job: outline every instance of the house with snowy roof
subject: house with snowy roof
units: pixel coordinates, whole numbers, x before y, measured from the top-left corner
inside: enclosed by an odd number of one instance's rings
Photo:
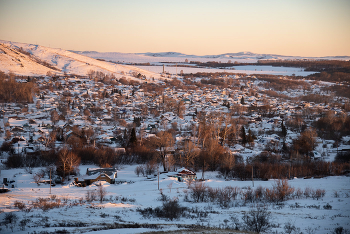
[[[181,168],[180,170],[181,171],[177,173],[176,176],[177,177],[179,181],[188,180],[195,180],[196,178],[196,173],[190,170],[185,168]]]
[[[86,176],[83,177],[82,180],[79,180],[79,178],[75,178],[75,183],[84,187],[85,186],[91,185],[93,183],[97,181],[105,181],[111,184],[114,184],[117,177],[117,169],[112,167],[110,168],[87,168]]]

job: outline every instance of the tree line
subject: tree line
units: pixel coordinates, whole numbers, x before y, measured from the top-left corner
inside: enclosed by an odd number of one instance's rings
[[[14,74],[5,74],[4,72],[0,71],[0,102],[12,102],[29,103],[33,103],[33,97],[35,90],[36,87],[34,82],[23,80],[26,82],[18,82]]]

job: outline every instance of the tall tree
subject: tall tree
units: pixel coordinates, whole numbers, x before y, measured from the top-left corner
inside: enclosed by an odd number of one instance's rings
[[[244,126],[242,126],[241,131],[241,132],[242,145],[245,145],[247,142],[246,134]]]
[[[187,168],[192,168],[194,164],[194,162],[199,153],[199,150],[191,140],[184,140],[182,149],[183,151],[181,163],[181,165],[183,161],[183,165]]]
[[[253,143],[256,138],[256,136],[254,135],[250,129],[248,129],[248,135],[246,139],[248,141],[246,142]]]
[[[172,147],[174,144],[174,140],[172,134],[166,131],[161,131],[154,137],[151,140],[153,144],[153,145],[157,151],[158,155],[162,162],[164,171],[167,171],[166,164],[166,157],[168,153],[169,155],[170,147]]]
[[[282,119],[281,128],[281,133],[283,138],[285,138],[287,134],[287,130],[284,124],[283,120]]]
[[[302,132],[298,138],[293,141],[293,145],[295,150],[297,151],[302,155],[310,156],[309,155],[312,150],[314,150],[316,141],[317,134],[315,130],[311,128],[309,128]]]
[[[185,105],[183,101],[179,101],[178,103],[177,101],[176,111],[179,117],[179,118],[183,118],[183,116],[185,112]]]
[[[79,165],[80,163],[80,158],[74,153],[69,150],[65,147],[64,148],[60,150],[58,154],[57,169],[57,173],[61,175],[62,177],[62,181],[64,181],[67,174],[67,173],[70,174],[70,173],[75,171]]]
[[[241,104],[244,105],[245,103],[244,97],[242,96],[241,100]]]
[[[135,146],[137,142],[137,140],[135,128],[132,128],[130,136],[129,145],[131,146]]]
[[[56,110],[52,110],[54,111],[51,111],[51,115],[50,119],[51,119],[53,125],[57,125],[56,124],[59,120],[59,115],[57,111]]]

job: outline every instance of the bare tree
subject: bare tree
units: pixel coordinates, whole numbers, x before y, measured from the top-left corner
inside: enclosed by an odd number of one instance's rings
[[[11,134],[12,136],[11,130],[10,132],[7,128],[5,131],[5,140],[10,140],[11,138]]]
[[[91,113],[89,109],[84,109],[83,113],[86,119],[88,119],[91,115]]]
[[[268,212],[266,207],[264,206],[258,206],[254,209],[252,209],[243,216],[243,222],[245,225],[245,229],[248,231],[252,231],[257,233],[264,232],[268,231],[271,227],[270,222],[270,212]]]
[[[156,149],[159,156],[162,162],[164,171],[166,171],[167,170],[165,161],[166,157],[169,152],[169,148],[173,146],[174,142],[174,141],[173,137],[171,133],[164,131],[162,131],[158,133],[156,137],[154,137],[151,141]]]
[[[173,183],[172,182],[166,186],[169,188],[169,192],[171,193],[171,191]]]
[[[38,186],[41,180],[44,176],[45,175],[43,171],[40,171],[36,173],[33,175],[33,178],[36,184],[37,182]]]
[[[311,128],[308,129],[301,133],[299,137],[293,141],[293,145],[295,150],[299,152],[300,154],[305,155],[309,155],[309,154],[313,149],[314,151],[316,140],[317,134],[315,130]]]
[[[93,79],[95,77],[96,73],[94,70],[89,70],[87,74],[88,74],[89,79]]]
[[[94,130],[90,127],[90,128],[84,130],[84,133],[87,140],[89,144],[91,143],[91,139],[93,138],[95,134]]]
[[[183,116],[185,112],[186,108],[183,101],[179,101],[180,102],[177,102],[176,109],[177,115],[180,117],[178,118],[183,118]]]
[[[276,197],[278,201],[283,201],[287,199],[294,193],[294,188],[290,186],[289,185],[287,180],[285,179],[281,180],[276,180],[273,186]]]
[[[51,111],[51,120],[54,126],[59,120],[59,115],[57,111],[56,110],[52,110],[54,111]]]
[[[65,147],[59,151],[58,155],[58,159],[57,163],[58,165],[57,169],[62,175],[62,181],[64,181],[66,176],[67,171],[69,174],[74,171],[78,167],[80,163],[80,159],[77,155],[70,151]]]
[[[185,167],[190,168],[188,167],[193,167],[194,165],[195,160],[198,155],[200,150],[199,150],[191,140],[185,140],[183,144],[183,162]]]
[[[101,204],[103,201],[103,200],[107,194],[107,192],[105,188],[103,186],[101,182],[100,181],[99,186],[97,191],[100,202]]]

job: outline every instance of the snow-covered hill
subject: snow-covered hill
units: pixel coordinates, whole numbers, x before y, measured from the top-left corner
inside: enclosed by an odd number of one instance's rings
[[[38,75],[45,74],[48,72],[59,72],[39,63],[34,57],[30,56],[30,54],[25,54],[18,51],[12,48],[5,44],[0,44],[0,70],[1,70],[7,73],[12,72],[16,74],[25,75]]]
[[[148,78],[154,77],[156,80],[161,75],[132,66],[116,64],[98,60],[97,59],[85,56],[84,53],[79,54],[61,49],[56,49],[37,45],[5,41],[0,40],[0,70],[6,72],[12,72],[19,75],[27,75],[29,76],[36,75],[40,76],[45,75],[49,72],[59,74],[68,73],[66,74],[87,75],[90,70],[100,71],[106,74],[113,74],[118,78],[124,77],[128,79],[139,80],[132,75],[140,73]]]

